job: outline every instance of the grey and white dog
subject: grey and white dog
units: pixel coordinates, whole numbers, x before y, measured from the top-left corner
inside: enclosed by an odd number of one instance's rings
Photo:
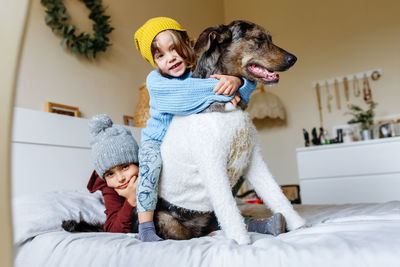
[[[169,203],[162,209],[156,215],[161,236],[178,239],[196,236],[196,229],[204,229],[208,217],[213,212],[226,235],[241,244],[246,244],[250,242],[244,223],[233,196],[231,190],[241,176],[249,180],[257,193],[274,213],[281,212],[285,217],[290,231],[304,226],[305,222],[293,209],[272,176],[263,160],[256,130],[247,113],[239,109],[231,112],[209,112],[186,116],[175,116],[164,139],[161,149],[163,164],[159,193],[163,203]],[[221,25],[209,28],[202,32],[195,45],[195,50],[199,57],[192,77],[206,78],[213,74],[225,74],[244,77],[250,80],[270,85],[279,82],[279,76],[275,71],[284,71],[291,67],[297,60],[295,56],[273,44],[270,34],[261,26],[245,21],[234,21],[228,25]],[[225,110],[224,104],[214,104],[213,110]]]
[[[188,116],[175,116],[172,121],[161,147],[163,165],[159,188],[159,200],[155,215],[155,222],[158,234],[165,239],[188,239],[204,235],[209,232],[208,226],[214,215],[225,234],[240,244],[248,244],[250,240],[231,190],[241,176],[246,178],[266,204],[274,213],[284,214],[289,231],[305,226],[305,222],[296,212],[275,181],[263,159],[255,128],[247,113],[243,111],[245,104],[241,101],[241,109],[225,112],[225,103],[215,103],[202,113]],[[195,45],[195,51],[199,57],[192,77],[207,78],[213,74],[224,74],[244,77],[249,80],[271,85],[279,82],[279,75],[274,72],[288,70],[297,60],[295,56],[273,44],[271,36],[263,27],[247,21],[234,21],[228,25],[222,25],[208,28],[201,33]]]

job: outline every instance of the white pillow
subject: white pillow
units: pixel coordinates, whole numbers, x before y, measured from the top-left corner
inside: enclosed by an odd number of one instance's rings
[[[37,193],[14,198],[12,202],[13,208],[14,244],[19,245],[31,238],[44,233],[56,231],[63,231],[61,224],[63,220],[83,220],[90,223],[91,222],[104,223],[106,219],[104,201],[100,191],[98,191],[92,194],[87,191],[70,191],[65,190],[61,191],[52,191],[44,193]]]

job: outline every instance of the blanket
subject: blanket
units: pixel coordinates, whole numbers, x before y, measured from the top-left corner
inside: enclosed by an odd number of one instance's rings
[[[217,231],[213,235],[184,241],[167,240],[162,242],[144,243],[139,240],[137,234],[97,233],[70,233],[61,229],[61,221],[67,219],[82,219],[93,222],[105,222],[104,207],[101,195],[77,191],[56,191],[47,193],[21,197],[13,201],[14,240],[16,247],[16,255],[15,266],[154,266],[241,266],[259,266],[288,267],[292,266],[323,267],[349,266],[354,267],[377,266],[399,266],[400,244],[400,201],[377,204],[364,204],[317,206],[296,205],[295,209],[306,219],[309,227],[275,236],[251,233],[251,245],[239,245],[234,241],[226,237],[222,231]],[[266,217],[269,211],[262,205],[252,204],[238,205],[243,213],[255,217]]]

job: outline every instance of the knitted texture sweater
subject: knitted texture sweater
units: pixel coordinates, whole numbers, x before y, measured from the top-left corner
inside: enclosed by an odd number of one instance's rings
[[[213,90],[220,80],[212,78],[205,79],[193,78],[191,72],[187,73],[180,77],[176,78],[170,78],[162,76],[156,69],[147,76],[146,84],[150,97],[150,117],[147,122],[147,126],[142,132],[141,141],[154,140],[162,141],[174,115],[188,115],[197,113],[205,109],[213,102],[227,102],[231,100],[233,96],[216,95]],[[244,83],[238,90],[242,99],[248,103],[250,95],[256,87],[256,83],[247,80],[243,78]]]

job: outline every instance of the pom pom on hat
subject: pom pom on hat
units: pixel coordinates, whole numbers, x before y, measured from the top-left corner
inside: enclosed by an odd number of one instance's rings
[[[156,17],[151,19],[150,19],[141,27],[136,31],[134,35],[135,43],[137,50],[140,51],[144,59],[151,63],[154,68],[155,64],[151,50],[151,45],[155,37],[161,32],[165,30],[170,30],[185,31],[178,22],[171,18],[165,17]]]
[[[92,157],[95,169],[99,176],[103,178],[105,172],[114,167],[122,164],[129,163],[138,164],[138,152],[139,148],[137,143],[129,130],[120,125],[113,124],[112,120],[105,114],[99,114],[92,118],[89,123],[89,128],[91,135],[91,139]]]
[[[93,117],[89,123],[89,128],[90,132],[92,135],[96,135],[102,131],[110,127],[112,127],[113,123],[109,116],[108,116],[105,114],[98,114]]]

